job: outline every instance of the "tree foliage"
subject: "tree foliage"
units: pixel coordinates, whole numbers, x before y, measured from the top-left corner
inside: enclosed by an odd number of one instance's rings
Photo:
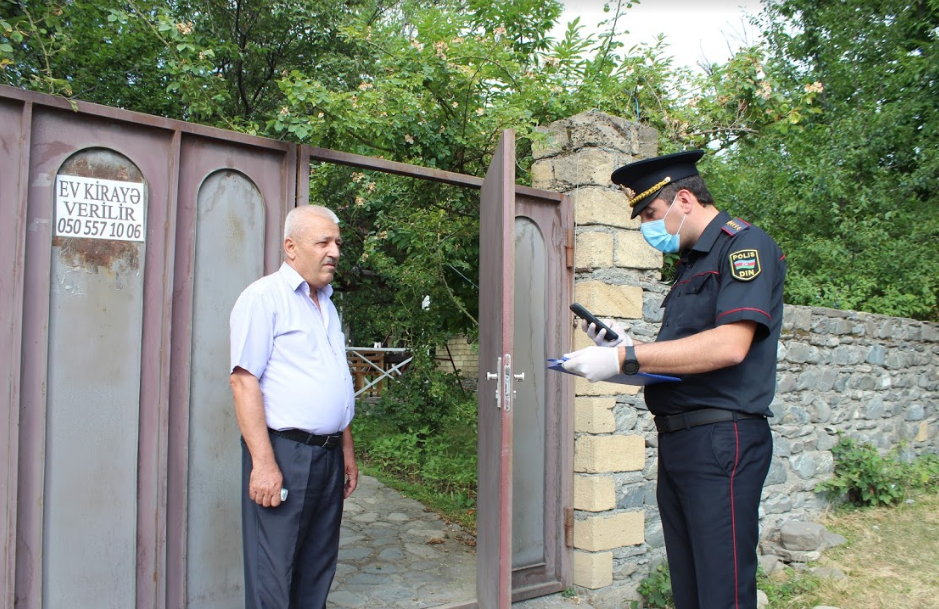
[[[740,213],[758,221],[778,238],[788,257],[787,302],[936,320],[939,295],[937,189],[939,158],[934,134],[939,128],[937,99],[939,6],[934,0],[825,1],[785,0],[771,7],[763,22],[767,41],[766,71],[774,78],[773,94],[793,97],[807,91],[814,93],[813,113],[802,114],[785,129],[761,129],[758,136],[741,141],[718,163],[716,189]]]
[[[518,176],[527,183],[531,144],[538,126],[594,108],[658,128],[662,153],[698,146],[710,149],[705,170],[720,205],[769,229],[790,259],[787,302],[937,319],[935,186],[937,179],[936,122],[937,0],[767,1],[761,20],[765,40],[700,73],[674,66],[664,41],[625,49],[616,36],[629,27],[631,2],[610,2],[607,22],[593,35],[575,20],[556,41],[548,35],[562,12],[558,0],[207,0],[0,0],[0,77],[4,83],[165,116],[474,175],[483,175],[501,131],[515,128],[519,145]],[[475,332],[478,273],[478,198],[475,192],[326,164],[313,167],[310,199],[334,207],[343,220],[345,242],[339,280],[344,308],[357,342],[400,338],[414,345],[438,344],[453,332]]]

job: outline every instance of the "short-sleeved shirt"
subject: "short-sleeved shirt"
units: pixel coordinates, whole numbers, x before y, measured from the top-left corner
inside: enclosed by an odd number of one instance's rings
[[[258,378],[263,397],[267,424],[271,429],[298,429],[317,434],[333,434],[347,428],[354,414],[354,389],[345,351],[345,340],[337,310],[331,300],[332,286],[316,290],[318,309],[311,299],[309,286],[293,268],[284,263],[277,272],[260,279],[246,288],[239,297],[231,313],[231,370],[240,367]]]
[[[725,324],[747,320],[756,322],[757,327],[753,342],[745,358],[740,364],[704,373],[679,375],[683,382],[651,385],[644,389],[646,405],[653,414],[675,414],[703,408],[715,408],[771,416],[770,406],[775,392],[777,348],[783,318],[783,288],[786,270],[785,257],[773,239],[759,228],[720,212],[709,224],[693,247],[682,252],[675,283],[662,303],[665,311],[657,341],[681,339]]]

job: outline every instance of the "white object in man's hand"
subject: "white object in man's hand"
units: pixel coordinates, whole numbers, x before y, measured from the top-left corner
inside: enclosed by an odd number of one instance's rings
[[[597,346],[585,348],[575,352],[565,354],[565,360],[561,366],[566,370],[584,377],[591,382],[601,381],[616,375],[620,372],[618,349]]]
[[[618,323],[614,323],[611,319],[606,319],[602,322],[607,325],[612,331],[618,335],[616,341],[610,341],[606,340],[606,329],[602,329],[598,330],[595,324],[582,320],[581,328],[596,345],[602,347],[615,347],[621,345],[632,345],[632,340]]]

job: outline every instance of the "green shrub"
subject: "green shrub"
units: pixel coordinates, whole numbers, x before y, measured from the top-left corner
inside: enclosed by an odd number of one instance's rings
[[[825,493],[832,499],[846,502],[852,505],[862,507],[897,504],[908,496],[912,490],[935,488],[939,483],[939,456],[927,455],[908,463],[898,460],[895,451],[884,457],[870,443],[859,444],[851,438],[842,438],[832,451],[835,462],[834,477],[816,486],[816,491]]]
[[[670,609],[674,606],[669,569],[667,564],[661,564],[646,578],[642,580],[637,590],[643,598],[643,606],[656,609]],[[632,604],[633,609],[638,607],[638,603],[634,602]]]
[[[911,464],[911,485],[915,488],[920,487],[926,490],[933,490],[939,488],[939,455],[933,454],[925,454]]]
[[[416,353],[407,371],[389,384],[379,400],[371,409],[372,413],[393,422],[399,432],[408,433],[418,429],[428,437],[439,435],[445,425],[451,424],[465,414],[465,403],[470,400],[473,405],[472,413],[474,426],[476,394],[462,390],[459,377],[455,374],[442,372],[436,369],[436,362],[428,353]]]

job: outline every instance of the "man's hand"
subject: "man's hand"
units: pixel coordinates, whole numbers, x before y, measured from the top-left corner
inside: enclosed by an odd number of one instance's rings
[[[359,474],[357,466],[353,458],[352,462],[347,461],[345,468],[345,484],[344,488],[343,499],[347,499],[353,492],[357,486],[357,482]]]
[[[566,361],[561,364],[565,370],[581,375],[591,382],[595,382],[607,379],[619,373],[620,369],[619,358],[619,350],[596,346],[587,348],[571,353],[565,354]]]
[[[278,507],[281,502],[281,491],[283,480],[281,472],[275,463],[270,465],[255,464],[251,472],[249,480],[249,498],[264,507]]]
[[[342,447],[344,459],[345,484],[344,487],[343,499],[347,499],[353,492],[357,486],[357,482],[359,473],[354,454],[354,444],[351,432],[351,424],[343,432],[343,442]]]
[[[230,382],[234,396],[236,418],[252,460],[252,470],[249,478],[248,493],[251,500],[264,507],[277,507],[281,502],[280,498],[283,478],[274,456],[266,423],[263,398],[258,379],[244,368],[236,367],[230,376]]]
[[[632,340],[618,323],[614,323],[611,319],[606,319],[602,321],[614,332],[618,335],[617,340],[613,341],[606,340],[606,329],[601,329],[598,331],[595,324],[582,320],[581,328],[596,345],[602,347],[615,347],[621,345],[632,345]]]

